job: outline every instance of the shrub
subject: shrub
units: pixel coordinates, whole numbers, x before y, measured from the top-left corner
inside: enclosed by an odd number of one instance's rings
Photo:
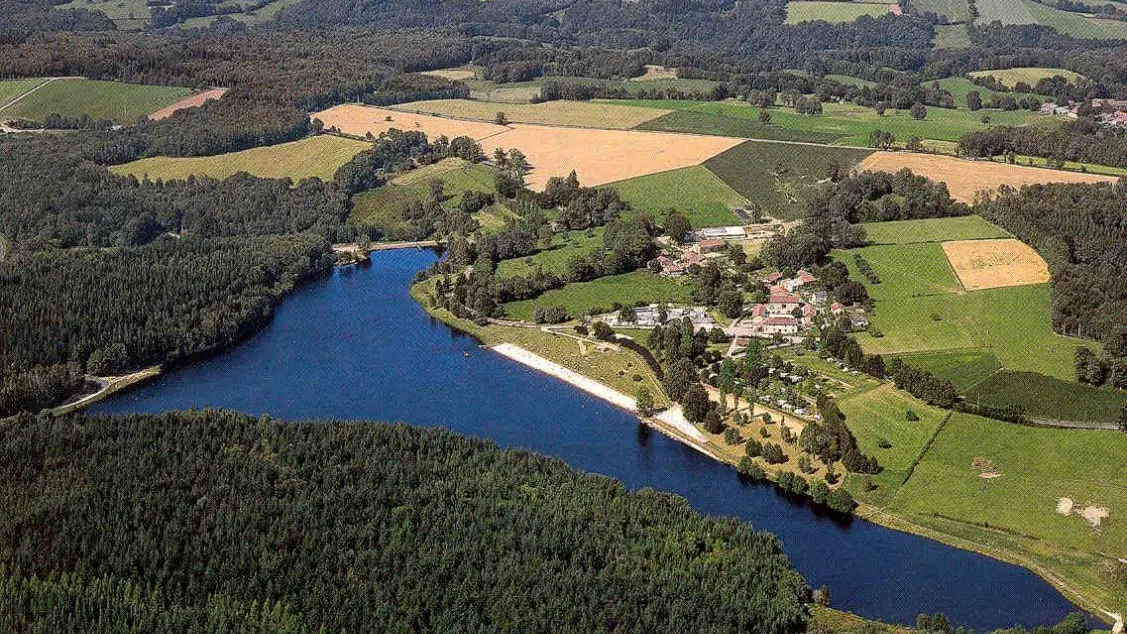
[[[831,492],[827,485],[823,482],[817,481],[810,486],[810,494],[812,499],[816,504],[825,505]]]
[[[909,421],[919,421],[919,416],[912,409],[908,409],[905,413],[905,419]]]
[[[763,451],[763,444],[754,439],[748,439],[745,444],[745,454],[749,457],[757,457],[762,455]]]
[[[781,464],[787,462],[788,459],[780,446],[773,443],[767,443],[763,445],[762,452],[763,458],[770,464]]]
[[[884,438],[878,439],[878,447],[884,449],[888,449],[892,448],[891,442]]]
[[[831,492],[827,500],[827,506],[833,510],[845,514],[851,513],[856,504],[850,493],[844,487],[841,487]]]
[[[741,458],[737,466],[737,472],[742,476],[756,480],[766,480],[767,476],[763,469],[750,458],[745,456]]]
[[[534,312],[534,318],[537,323],[557,324],[568,320],[568,314],[564,308],[556,306],[550,307],[537,307]]]
[[[724,430],[724,440],[727,445],[736,445],[740,443],[741,439],[739,432],[737,429],[730,427]]]

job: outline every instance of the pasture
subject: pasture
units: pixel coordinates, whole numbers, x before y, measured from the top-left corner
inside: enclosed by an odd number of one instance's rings
[[[478,121],[470,121],[353,105],[335,107],[314,115],[328,126],[335,126],[346,133],[361,136],[369,132],[377,134],[393,127],[424,132],[430,136],[444,135],[451,138],[462,135],[470,136],[480,141],[488,156],[496,150],[520,149],[533,168],[525,180],[532,189],[542,189],[551,177],[564,177],[574,170],[584,186],[596,186],[665,171],[696,165],[739,144],[741,140],[724,137],[643,132],[626,130],[515,124],[504,126]],[[402,107],[411,108],[417,104],[408,104]]]
[[[722,226],[743,224],[730,208],[747,205],[749,201],[702,165],[685,168],[641,177],[607,185],[618,190],[623,199],[629,202],[635,211],[647,213],[660,220],[668,210],[675,209],[687,217],[694,228]]]
[[[921,13],[929,11],[936,13],[938,15],[947,16],[949,20],[955,22],[968,20],[970,17],[967,3],[956,0],[918,0],[912,5],[912,9]],[[962,24],[958,26],[965,34],[965,29]]]
[[[943,379],[951,381],[960,395],[985,380],[1002,368],[1001,363],[989,349],[982,349],[956,350],[938,352],[897,355],[901,359],[913,366],[927,371]]]
[[[853,249],[837,258],[849,267],[851,276],[858,280],[866,279],[859,272],[854,256],[859,254],[868,261],[875,273],[880,277],[881,284],[867,284],[869,295],[878,301],[904,299],[942,294],[956,294],[963,290],[948,264],[944,251],[939,244],[932,243],[914,243],[898,245],[880,245]]]
[[[705,166],[738,193],[761,206],[765,214],[782,219],[792,219],[798,217],[813,187],[824,178],[831,163],[846,167],[858,164],[870,151],[844,148],[808,146],[799,148],[789,145],[766,142],[748,141],[705,162]]]
[[[942,90],[946,90],[951,94],[959,108],[967,108],[966,95],[972,91],[978,92],[984,104],[989,104],[992,99],[996,98],[1000,99],[1009,96],[1018,101],[1030,97],[1043,101],[1050,100],[1046,96],[1027,93],[1008,92],[1008,93],[993,91],[975,84],[965,77],[949,77],[930,82],[925,82],[921,85],[926,88],[930,88],[937,83]]]
[[[917,520],[936,515],[961,523],[997,530],[1023,539],[1044,540],[1055,546],[1091,553],[1101,552],[1119,556],[1127,554],[1127,488],[1122,486],[1123,474],[1127,472],[1127,435],[1116,432],[1067,430],[1027,427],[955,413],[944,427],[907,482],[893,500],[890,509]],[[1097,522],[1081,516],[1081,510],[1091,507],[1105,509],[1108,515]],[[1072,501],[1070,512],[1061,512],[1061,497]]]
[[[568,263],[575,258],[586,256],[602,248],[605,227],[600,227],[591,231],[590,237],[586,231],[571,231],[554,238],[552,245],[530,256],[501,261],[497,266],[496,273],[497,277],[528,277],[540,267],[545,271],[561,275],[566,272]]]
[[[1127,39],[1127,23],[1110,20],[1095,19],[1079,13],[1069,12],[1041,4],[1033,0],[982,0],[976,4],[980,15],[975,21],[978,25],[985,25],[995,21],[1013,25],[1034,24],[1052,28],[1064,34],[1087,39]]]
[[[507,104],[502,107],[496,104],[477,101],[452,99],[414,102],[394,106],[395,110],[463,119],[493,122],[501,111],[509,122],[547,125],[564,125],[619,130],[632,129],[651,119],[661,116],[664,112],[624,105],[575,101],[554,101],[537,104]]]
[[[932,42],[934,49],[959,50],[969,48],[972,44],[968,33],[964,24],[952,24],[948,25],[935,25],[935,36]],[[964,14],[966,14],[967,4],[960,2],[953,3],[961,8]]]
[[[967,401],[1002,407],[1020,407],[1032,418],[1048,421],[1072,421],[1114,423],[1127,402],[1127,394],[1110,388],[1099,389],[1074,382],[1027,372],[1015,372],[1006,370],[996,373],[969,389],[965,395]]]
[[[53,114],[76,119],[86,115],[99,120],[108,120],[123,124],[135,123],[139,119],[192,95],[192,90],[187,88],[133,84],[119,82],[78,79],[60,79],[46,84],[0,112],[3,118],[22,118],[34,121],[40,121]]]
[[[319,178],[324,181],[331,181],[335,172],[357,154],[371,147],[371,143],[329,135],[322,135],[297,141],[207,157],[152,157],[110,167],[111,172],[121,175],[132,175],[139,178],[170,180],[182,180],[191,176],[225,179],[241,171],[263,178],[288,178],[295,182],[308,178]]]
[[[637,128],[641,130],[676,132],[725,136],[742,138],[823,143],[832,143],[839,138],[839,134],[797,130],[768,123],[763,123],[749,116],[731,116],[724,114],[714,114],[689,110],[678,110],[646,122]]]
[[[1012,237],[1007,232],[977,215],[950,218],[936,218],[870,223],[863,224],[868,241],[873,244],[904,244],[928,242],[940,242],[952,240],[973,240]]]
[[[1115,177],[984,161],[975,161],[946,156],[910,153],[874,152],[861,163],[862,170],[896,172],[905,167],[932,180],[945,183],[952,198],[965,202],[972,202],[979,191],[992,192],[1002,184],[1017,188],[1026,185],[1041,183],[1077,183],[1116,182]]]
[[[944,242],[942,247],[962,286],[968,290],[979,290],[1012,286],[1047,283],[1049,279],[1048,265],[1033,248],[1015,239],[992,239],[988,240],[968,240]]]
[[[878,463],[886,470],[894,472],[900,482],[949,412],[929,406],[890,384],[886,384],[861,393],[840,398],[837,404],[845,415],[847,425],[856,438],[863,453],[877,457]],[[909,420],[907,412],[912,411],[920,420]],[[881,440],[886,441],[891,447],[881,447]]]
[[[82,9],[102,12],[113,21],[119,30],[139,30],[145,27],[150,19],[150,12],[146,0],[74,0],[70,2],[54,5],[57,10]]]
[[[888,13],[888,3],[840,2],[812,0],[801,0],[787,3],[785,24],[791,25],[815,21],[823,21],[831,23],[844,23],[851,22],[862,16],[878,17]]]
[[[43,83],[46,79],[37,78],[32,79],[0,80],[0,109],[16,98]]]
[[[507,318],[533,321],[535,307],[563,307],[572,318],[596,311],[609,311],[617,303],[624,305],[646,304],[660,302],[684,304],[691,302],[691,286],[657,276],[647,271],[642,270],[624,274],[600,278],[593,281],[569,284],[559,289],[549,291],[537,298],[504,304],[505,314]]]
[[[1056,76],[1060,76],[1073,83],[1085,77],[1080,74],[1066,69],[1037,67],[1022,67],[997,70],[974,71],[968,74],[972,77],[983,77],[992,76],[1003,85],[1012,90],[1019,81],[1033,87],[1042,79],[1048,79]]]

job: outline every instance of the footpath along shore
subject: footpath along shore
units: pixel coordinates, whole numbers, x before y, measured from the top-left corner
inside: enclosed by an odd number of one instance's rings
[[[493,351],[512,360],[565,382],[589,394],[637,415],[636,399],[599,382],[511,343],[502,343],[491,347]],[[651,418],[638,416],[646,423],[669,434],[669,435],[718,460],[724,460],[706,446],[707,440],[703,433],[683,417],[679,405],[675,405]]]

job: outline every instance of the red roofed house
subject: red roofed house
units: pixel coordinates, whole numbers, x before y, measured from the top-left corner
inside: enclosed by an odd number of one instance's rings
[[[763,278],[765,279],[763,280],[769,284],[773,284],[782,278],[783,274],[780,272],[775,272]]]
[[[699,251],[704,254],[720,252],[726,250],[727,246],[726,242],[722,239],[712,239],[704,240],[698,243]]]
[[[843,310],[844,310],[844,306],[838,302],[831,303],[830,309],[831,313],[836,316],[842,314]]]
[[[767,334],[797,334],[799,330],[799,320],[793,317],[771,317],[766,320],[763,327],[763,332]]]
[[[767,308],[769,314],[774,315],[788,315],[801,304],[798,296],[786,292],[782,293],[771,293]]]

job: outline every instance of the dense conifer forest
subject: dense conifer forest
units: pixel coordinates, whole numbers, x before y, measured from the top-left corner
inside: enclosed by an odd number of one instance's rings
[[[631,493],[615,480],[577,473],[559,461],[524,452],[502,452],[491,444],[439,430],[366,423],[285,423],[217,411],[114,418],[21,417],[0,425],[0,559],[8,578],[0,583],[0,598],[17,610],[3,613],[19,629],[44,618],[70,623],[82,631],[128,632],[125,623],[188,623],[214,618],[230,624],[272,622],[274,631],[417,631],[516,632],[557,631],[561,622],[576,632],[802,632],[808,620],[809,589],[790,565],[777,540],[734,520],[706,518],[694,513],[682,498],[648,491]],[[85,610],[37,610],[31,606],[67,600]],[[121,604],[119,597],[130,592],[146,597],[145,605]],[[118,625],[98,625],[96,618],[104,608]]]

